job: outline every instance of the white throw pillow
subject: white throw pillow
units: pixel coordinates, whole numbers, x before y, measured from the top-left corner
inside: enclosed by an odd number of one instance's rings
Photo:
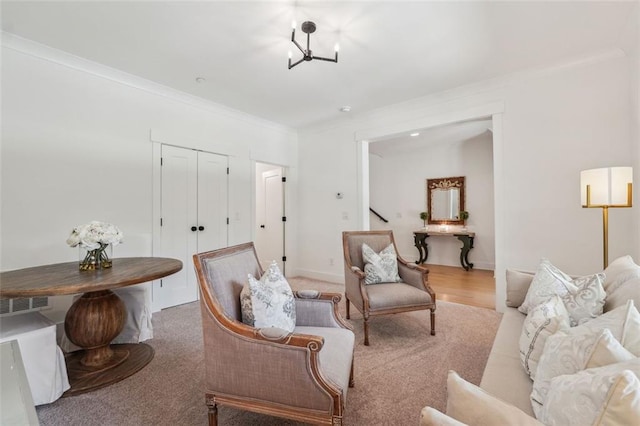
[[[258,328],[276,327],[290,332],[294,330],[296,323],[295,300],[293,293],[286,279],[282,274],[276,262],[274,260],[259,281],[249,273],[248,280],[240,294],[241,304],[242,322]]]
[[[571,277],[566,274],[553,265],[549,260],[543,258],[539,264],[523,303],[518,309],[522,313],[527,314],[529,310],[555,295],[563,296],[569,293],[569,288],[566,283],[571,283]]]
[[[640,356],[640,314],[634,304],[633,300],[628,300],[626,304],[617,308],[581,325],[574,327],[569,330],[565,330],[567,334],[575,335],[586,334],[591,334],[606,329],[610,329],[611,333],[622,345],[626,349],[636,356]]]
[[[636,358],[630,361],[623,362],[603,367],[587,369],[574,374],[558,376],[552,380],[546,401],[541,410],[539,420],[548,426],[617,425],[640,425],[640,382],[637,377],[640,372],[640,359]]]
[[[542,355],[539,361],[531,395],[532,405],[538,418],[540,405],[545,403],[551,380],[556,377],[566,374],[573,374],[584,369],[613,364],[618,362],[630,360],[636,358],[617,341],[608,329],[606,329],[589,334],[571,335],[560,330],[547,339]]]
[[[453,371],[449,371],[447,381],[447,397],[446,414],[451,417],[470,426],[520,425],[521,426],[542,426],[542,424],[516,407],[493,396],[477,386],[466,381]]]
[[[543,351],[547,338],[562,329],[568,329],[570,325],[569,315],[562,301],[559,296],[554,295],[545,302],[538,305],[530,310],[524,322],[519,342],[520,359],[525,370],[530,377],[535,380],[537,365]]]
[[[597,316],[602,315],[606,297],[607,296],[602,284],[604,278],[604,274],[600,273],[593,275],[577,278],[572,283],[575,287],[568,286],[569,292],[562,297],[563,301],[571,319],[571,326],[576,326],[597,317]]]
[[[640,276],[639,276],[624,281],[615,286],[615,291],[607,294],[604,311],[607,312],[627,304],[628,300],[633,300],[636,306],[640,306]],[[614,287],[612,284],[610,288]]]
[[[362,253],[365,264],[364,268],[365,278],[365,284],[373,284],[393,282],[402,282],[398,273],[397,256],[393,244],[390,244],[378,254],[365,243],[362,244]]]
[[[612,294],[619,285],[633,278],[640,278],[640,266],[635,263],[631,256],[627,255],[616,259],[608,265],[604,271],[605,279],[603,285],[607,294]]]

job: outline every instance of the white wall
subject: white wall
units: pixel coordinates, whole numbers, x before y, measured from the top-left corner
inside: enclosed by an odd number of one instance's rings
[[[465,176],[466,188],[465,210],[471,212],[467,225],[469,230],[476,232],[474,247],[469,256],[475,268],[492,270],[495,265],[493,190],[493,157],[491,132],[487,130],[473,138],[431,143],[427,140],[420,146],[410,150],[402,149],[395,153],[386,153],[382,156],[370,154],[369,173],[370,205],[390,222],[385,223],[373,216],[370,217],[370,229],[392,229],[399,252],[406,260],[417,261],[419,256],[413,240],[413,231],[423,227],[423,222],[419,217],[419,212],[427,210],[426,179],[453,176]],[[428,238],[429,254],[427,263],[460,267],[459,256],[462,243],[454,237],[435,237]]]
[[[120,227],[125,236],[125,243],[113,251],[117,258],[120,250],[131,256],[152,256],[153,214],[153,140],[229,155],[231,171],[229,197],[230,245],[253,239],[252,187],[253,159],[294,167],[297,155],[297,134],[290,129],[212,104],[41,46],[3,34],[2,65],[2,134],[1,241],[0,270],[8,270],[44,264],[78,260],[77,249],[68,248],[65,241],[74,226],[93,220],[109,221]],[[58,321],[69,305],[69,297],[54,299],[54,311],[48,313]],[[128,240],[136,247],[127,248]]]
[[[340,263],[329,268],[327,259],[341,255],[341,230],[358,229],[358,156],[356,139],[371,134],[377,135],[386,127],[392,130],[415,128],[414,122],[481,107],[490,103],[504,102],[499,129],[494,128],[494,177],[499,193],[495,193],[496,200],[501,200],[502,208],[495,211],[496,241],[496,299],[501,310],[505,296],[504,271],[506,267],[534,270],[541,257],[548,257],[560,268],[574,274],[594,272],[602,268],[601,211],[581,209],[579,194],[579,174],[582,169],[630,164],[636,141],[632,136],[631,75],[633,62],[620,51],[612,51],[600,56],[547,70],[539,70],[418,99],[320,126],[304,129],[300,132],[299,185],[307,190],[300,194],[300,223],[297,240],[313,243],[298,248],[300,273],[311,274],[338,282],[344,279]],[[610,259],[628,253],[638,258],[637,237],[630,233],[638,221],[637,206],[630,209],[616,209],[610,216]],[[347,194],[343,200],[336,200],[331,196],[337,189]]]

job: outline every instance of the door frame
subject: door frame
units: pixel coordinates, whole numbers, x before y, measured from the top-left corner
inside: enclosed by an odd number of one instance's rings
[[[357,150],[358,225],[361,230],[370,230],[369,202],[369,143],[396,135],[404,134],[417,129],[423,129],[466,121],[484,118],[492,118],[493,135],[494,207],[495,257],[495,265],[494,274],[496,282],[496,311],[503,312],[505,308],[504,300],[506,300],[505,261],[506,250],[505,245],[505,233],[503,216],[504,206],[504,175],[503,156],[504,149],[503,126],[503,115],[505,108],[504,101],[497,101],[456,111],[425,116],[417,119],[397,124],[365,129],[355,132],[354,136]]]
[[[287,183],[289,183],[288,177],[289,171],[289,167],[284,165],[258,160],[252,160],[251,175],[252,188],[251,207],[251,215],[252,231],[251,233],[252,241],[256,241],[257,229],[256,227],[257,223],[256,208],[257,210],[257,188],[256,184],[257,180],[257,163],[262,164],[281,169],[283,177],[287,179]],[[283,225],[282,246],[283,250],[283,254],[287,259],[287,261],[283,262],[283,275],[286,275],[287,269],[292,270],[286,267],[287,263],[291,264],[290,258],[287,254],[287,225],[290,224],[290,215],[287,213],[290,212],[290,195],[290,185],[284,184],[283,191],[283,215],[288,218]]]

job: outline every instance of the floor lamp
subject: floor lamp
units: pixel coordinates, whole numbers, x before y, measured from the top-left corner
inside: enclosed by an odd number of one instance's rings
[[[619,208],[632,207],[632,182],[633,178],[632,167],[611,167],[609,168],[600,168],[581,171],[581,202],[583,208],[602,208],[603,214],[603,251],[604,255],[603,270],[608,266],[608,208]]]

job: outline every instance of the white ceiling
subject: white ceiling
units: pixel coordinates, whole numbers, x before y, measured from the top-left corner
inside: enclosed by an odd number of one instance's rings
[[[525,69],[540,67],[623,47],[624,32],[633,25],[631,16],[638,1],[581,1],[555,2],[527,1],[498,2],[396,1],[123,1],[43,2],[2,0],[2,30],[218,103],[279,123],[296,128],[338,117],[341,105],[352,105],[352,114],[400,102]],[[289,40],[292,19],[299,24],[306,20],[315,21],[319,29],[311,36],[311,49],[319,56],[332,56],[334,43],[340,42],[339,64],[320,61],[304,62],[291,70],[287,70],[287,54],[292,46]],[[196,77],[206,78],[206,83],[196,83]]]

